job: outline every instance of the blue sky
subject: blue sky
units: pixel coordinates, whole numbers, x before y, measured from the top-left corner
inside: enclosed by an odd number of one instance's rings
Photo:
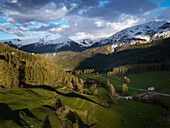
[[[75,40],[83,39],[87,38],[96,39],[110,36],[116,32],[120,31],[122,29],[135,25],[140,24],[154,20],[163,20],[170,21],[170,0],[71,0],[67,1],[63,0],[29,0],[25,1],[21,0],[0,0],[0,40],[18,38],[22,39],[37,38],[43,37],[49,39],[53,39],[58,38],[63,36],[69,37]]]
[[[170,0],[165,0],[163,1],[158,3],[159,7],[169,7],[170,5]]]

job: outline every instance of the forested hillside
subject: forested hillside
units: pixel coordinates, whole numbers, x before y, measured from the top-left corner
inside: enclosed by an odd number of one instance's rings
[[[90,58],[98,54],[102,54],[107,55],[113,52],[113,50],[111,46],[112,45],[104,45],[106,46],[91,48],[81,52],[68,51],[64,51],[56,53],[50,53],[42,54],[46,57],[61,67],[67,70],[73,70],[77,68],[80,64],[82,62],[89,58]],[[94,63],[96,63],[95,61]]]
[[[75,70],[84,69],[95,69],[95,71],[106,71],[114,69],[112,68],[128,65],[133,65],[134,68],[134,66],[139,64],[160,65],[160,63],[166,63],[166,65],[169,65],[170,55],[170,38],[166,38],[168,39],[162,39],[148,43],[142,44],[138,44],[121,47],[116,47],[118,48],[114,49],[114,53],[111,45],[107,45],[100,47],[93,48],[86,50],[82,52],[66,52],[52,53],[44,54],[44,55],[55,63],[63,67],[63,68],[71,70],[72,69],[77,69]]]
[[[107,55],[102,54],[98,54],[90,58],[89,58],[82,62],[80,64],[77,68],[78,69],[82,69],[89,68],[87,69],[105,70],[109,70],[114,67],[122,66],[126,65],[145,64],[153,64],[158,63],[169,62],[170,58],[170,38],[166,39],[163,39],[144,44],[137,44],[130,47],[125,48],[125,49],[122,47],[118,49],[113,54]]]
[[[78,89],[79,86],[81,86],[80,81],[78,78],[68,73],[67,73],[61,68],[55,64],[54,64],[42,55],[28,53],[12,48],[6,44],[0,43],[0,85],[11,88],[12,87],[19,87],[23,85],[49,85],[54,81],[56,81],[56,85],[58,85],[61,83],[72,89]]]

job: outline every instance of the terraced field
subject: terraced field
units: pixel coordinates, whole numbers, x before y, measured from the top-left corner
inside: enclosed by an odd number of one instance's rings
[[[101,103],[105,100],[98,97],[101,95],[105,95],[106,92],[100,91],[99,96],[81,95],[73,91],[69,91],[64,93],[62,91],[58,92],[37,88],[28,88],[26,89],[22,88],[20,89],[13,89],[4,91],[0,91],[0,109],[1,111],[0,116],[0,120],[1,128],[11,128],[16,127],[14,128],[27,127],[33,127],[38,128],[45,127],[46,123],[51,128],[63,127],[63,121],[61,121],[56,113],[53,109],[56,99],[59,98],[66,109],[76,111],[78,115],[82,120],[85,123],[92,127],[96,128],[100,128],[125,127],[130,127],[128,128],[135,127],[142,128],[146,126],[148,122],[157,119],[161,118],[163,112],[163,108],[157,106],[145,104],[123,99],[118,100],[116,104],[112,102],[109,98],[107,99],[108,103],[108,106],[105,106]]]

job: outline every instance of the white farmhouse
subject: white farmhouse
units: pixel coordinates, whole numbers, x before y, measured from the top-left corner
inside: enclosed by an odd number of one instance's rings
[[[153,87],[148,87],[148,91],[152,91],[156,89]]]

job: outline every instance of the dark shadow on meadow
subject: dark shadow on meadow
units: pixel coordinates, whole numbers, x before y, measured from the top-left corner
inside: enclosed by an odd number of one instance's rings
[[[83,99],[91,102],[99,105],[103,107],[106,107],[102,105],[84,96],[73,92],[67,93],[63,93],[58,91],[53,87],[45,85],[29,85],[24,83],[23,86],[25,88],[40,88],[52,91],[54,91],[58,94],[66,97],[75,97]]]
[[[23,121],[26,125],[30,126],[21,118],[20,119],[20,115],[23,113],[27,116],[31,117],[32,118],[37,118],[32,114],[34,113],[31,113],[29,109],[23,109],[13,110],[5,103],[0,103],[0,120],[12,120],[16,123],[21,126],[23,125]]]

